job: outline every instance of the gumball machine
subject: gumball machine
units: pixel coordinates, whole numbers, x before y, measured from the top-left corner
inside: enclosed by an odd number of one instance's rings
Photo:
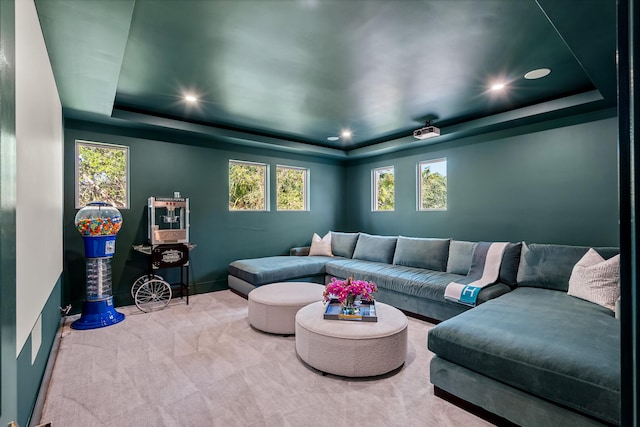
[[[83,303],[82,313],[80,318],[71,324],[71,328],[83,330],[99,328],[118,323],[125,318],[124,314],[117,312],[113,305],[111,271],[111,259],[115,252],[115,244],[116,236],[122,224],[122,217],[119,211],[109,203],[101,202],[92,202],[78,211],[75,217],[76,230],[83,236],[86,260],[86,299]]]

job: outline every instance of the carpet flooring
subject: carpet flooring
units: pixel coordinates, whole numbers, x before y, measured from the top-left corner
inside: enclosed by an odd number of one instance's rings
[[[40,423],[50,422],[55,426],[353,426],[486,426],[490,424],[435,396],[429,380],[429,361],[433,354],[427,350],[426,337],[431,324],[409,317],[408,352],[405,365],[391,375],[366,379],[350,379],[321,374],[303,363],[295,353],[295,338],[265,334],[253,329],[247,322],[247,301],[229,290],[191,296],[189,306],[178,298],[171,301],[168,307],[158,312],[143,313],[134,306],[118,308],[127,317],[123,322],[104,328],[81,331],[70,329],[70,323],[78,317],[68,317],[63,326],[58,355],[53,369],[42,412]]]

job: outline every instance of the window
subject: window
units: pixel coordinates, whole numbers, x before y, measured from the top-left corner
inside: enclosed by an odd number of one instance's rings
[[[418,163],[418,210],[447,210],[447,183],[446,158],[426,161]]]
[[[284,166],[277,166],[276,171],[277,201],[277,210],[282,211],[304,211],[308,210],[308,192],[307,190],[309,169]]]
[[[393,211],[395,202],[394,175],[394,166],[372,169],[373,193],[373,202],[372,211]]]
[[[83,141],[76,140],[76,147],[75,170],[76,184],[75,207],[81,208],[94,201],[101,201],[110,203],[119,208],[129,208],[129,178],[128,147],[124,146]]]
[[[262,163],[258,163],[229,160],[229,210],[234,211],[266,211],[269,209],[268,202],[268,165]]]

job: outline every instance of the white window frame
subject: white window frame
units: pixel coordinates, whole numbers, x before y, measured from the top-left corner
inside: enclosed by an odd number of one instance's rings
[[[391,212],[395,211],[395,169],[393,165],[390,166],[380,167],[371,170],[371,179],[372,195],[371,199],[372,203],[371,208],[372,212]],[[383,172],[387,172],[390,170],[394,176],[394,190],[393,209],[385,210],[378,209],[378,179],[379,175]]]
[[[125,206],[115,206],[119,209],[130,209],[130,158],[129,147],[124,145],[81,140],[79,139],[75,141],[75,149],[74,165],[75,171],[74,176],[75,180],[74,187],[74,205],[76,210],[85,207],[80,205],[79,184],[79,146],[84,146],[100,148],[105,148],[125,151],[126,155],[126,197]]]
[[[276,210],[282,212],[301,212],[310,211],[309,185],[310,181],[310,171],[308,168],[292,166],[285,165],[281,165],[277,164],[276,167]],[[278,185],[277,172],[279,168],[295,170],[304,172],[303,199],[304,204],[303,209],[296,209],[292,210],[288,209],[278,209],[278,202],[279,190]]]
[[[265,163],[230,159],[229,158],[227,171],[228,177],[227,206],[229,212],[266,212],[270,211],[270,194],[269,181],[270,169],[269,164]],[[265,199],[264,209],[232,209],[228,206],[229,204],[229,192],[231,188],[231,183],[230,179],[229,168],[232,163],[246,165],[257,166],[264,167],[265,172],[264,177],[264,201]]]
[[[439,158],[437,159],[432,159],[418,162],[417,167],[417,195],[416,199],[417,203],[417,210],[425,212],[432,211],[447,211],[448,207],[448,180],[447,183],[447,189],[446,206],[443,208],[422,208],[422,175],[423,165],[435,164],[444,162],[445,174],[445,179],[447,179],[447,158]]]

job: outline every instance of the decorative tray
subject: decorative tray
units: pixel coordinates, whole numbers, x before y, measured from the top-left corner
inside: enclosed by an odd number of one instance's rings
[[[336,299],[332,299],[326,306],[324,315],[324,319],[335,320],[347,320],[354,321],[377,322],[377,317],[375,301],[361,301],[356,304],[359,308],[359,313],[350,315],[342,313],[342,308],[340,302]]]

